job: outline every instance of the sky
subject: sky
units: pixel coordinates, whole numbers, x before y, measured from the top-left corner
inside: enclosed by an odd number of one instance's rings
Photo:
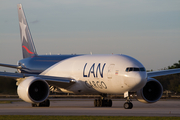
[[[180,0],[0,0],[0,63],[17,64],[18,60],[22,59],[22,55],[20,39],[19,25],[17,9],[17,4],[22,3],[24,10],[38,54],[90,54],[91,52],[94,54],[125,54],[133,57],[140,61],[144,65],[147,70],[153,69],[154,70],[159,70],[165,67],[172,65],[180,60]],[[8,69],[1,67],[0,72]]]

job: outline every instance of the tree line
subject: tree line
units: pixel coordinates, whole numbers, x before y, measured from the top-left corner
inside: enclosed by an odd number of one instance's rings
[[[169,90],[175,93],[180,93],[180,73],[176,74],[175,74],[164,76],[155,77],[155,79],[157,79],[162,85],[164,90]],[[178,63],[174,63],[173,65],[169,66],[167,68],[163,68],[165,69],[163,70],[170,69],[180,68],[180,61],[179,59]]]
[[[17,91],[16,80],[15,80],[11,78],[4,77],[0,77],[0,94],[4,94],[15,95],[17,94]]]
[[[164,90],[174,91],[172,92],[176,93],[180,93],[180,73],[178,74],[176,74],[164,76],[154,77],[156,79],[162,84]],[[11,78],[4,77],[0,77],[0,94],[8,94],[13,95],[17,94],[17,91],[16,80],[15,80]],[[163,68],[165,69],[163,70],[170,69],[180,68],[180,61],[179,59],[178,63],[174,63],[173,65],[169,66],[167,68]]]

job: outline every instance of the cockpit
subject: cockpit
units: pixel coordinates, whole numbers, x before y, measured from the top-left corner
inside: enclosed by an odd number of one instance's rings
[[[125,71],[127,72],[136,71],[143,71],[141,72],[146,71],[144,67],[139,68],[137,67],[128,67],[128,69],[127,67]]]

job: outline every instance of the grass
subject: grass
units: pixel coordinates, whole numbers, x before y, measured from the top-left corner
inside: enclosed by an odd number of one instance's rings
[[[134,117],[117,116],[106,116],[108,117],[104,116],[44,116],[32,115],[34,116],[26,115],[0,115],[0,120],[179,120],[180,118],[180,117],[136,117],[132,116]]]

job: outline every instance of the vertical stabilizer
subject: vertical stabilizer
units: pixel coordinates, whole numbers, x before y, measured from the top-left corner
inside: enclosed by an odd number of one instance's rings
[[[30,31],[25,15],[21,4],[19,4],[17,5],[18,11],[19,20],[20,32],[20,36],[22,44],[22,46],[23,58],[32,57],[32,56],[36,56],[37,54],[34,43],[33,42],[33,41]]]

